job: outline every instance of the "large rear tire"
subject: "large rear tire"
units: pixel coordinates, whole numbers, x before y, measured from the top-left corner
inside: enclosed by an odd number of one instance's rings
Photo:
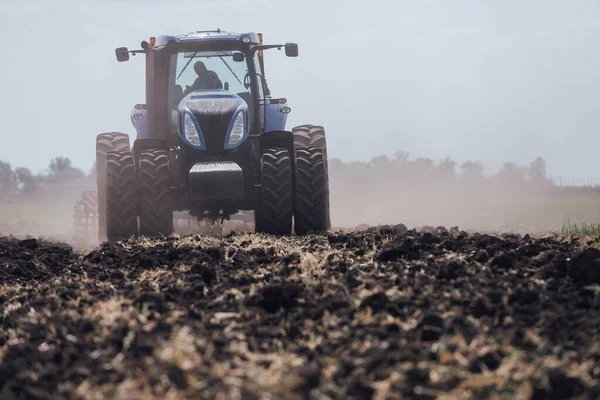
[[[96,177],[98,208],[98,240],[101,242],[107,239],[106,232],[106,164],[107,154],[112,151],[130,151],[130,147],[129,138],[127,134],[117,132],[101,133],[96,137]]]
[[[288,150],[284,148],[264,149],[261,155],[261,198],[259,206],[255,213],[255,231],[258,232],[276,235],[290,235],[292,230],[293,214],[293,177],[292,164]]]
[[[136,175],[134,158],[131,151],[121,151],[119,152],[109,152],[106,157],[106,233],[108,241],[126,240],[133,236],[137,236],[137,217],[138,199]]]
[[[321,149],[314,147],[304,147],[295,151],[295,199],[294,222],[294,230],[297,235],[304,235],[308,233],[320,233],[328,231],[331,225],[330,220],[330,213],[329,190],[327,173],[325,167],[323,153]]]
[[[167,151],[161,150],[146,150],[141,153],[139,163],[139,187],[140,235],[150,237],[162,235],[167,236],[171,235],[174,231],[173,212],[171,204],[170,191],[170,170],[169,159]]]
[[[292,131],[294,143],[294,150],[296,151],[300,148],[311,147],[315,147],[322,150],[325,169],[328,172],[328,162],[326,138],[324,127],[319,125],[304,124],[293,128]]]

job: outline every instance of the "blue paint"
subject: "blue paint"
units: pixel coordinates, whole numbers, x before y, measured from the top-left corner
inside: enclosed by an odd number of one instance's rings
[[[178,128],[179,134],[183,142],[192,148],[199,150],[206,150],[206,146],[203,133],[199,123],[188,105],[188,100],[207,100],[205,101],[215,100],[230,99],[234,101],[236,109],[229,123],[225,137],[224,149],[232,149],[238,147],[247,139],[249,130],[247,113],[248,107],[247,103],[239,96],[222,89],[201,89],[188,94],[179,103],[178,109],[180,113],[180,122]],[[235,121],[240,112],[244,114],[244,131],[242,139],[236,145],[230,146],[228,143],[232,128]],[[195,146],[188,141],[185,136],[185,114],[190,116],[195,126],[201,141],[200,146]]]
[[[282,108],[287,106],[287,103],[283,104],[266,104],[266,111],[265,132],[276,131],[281,131],[285,130],[287,119],[287,114],[280,112]]]

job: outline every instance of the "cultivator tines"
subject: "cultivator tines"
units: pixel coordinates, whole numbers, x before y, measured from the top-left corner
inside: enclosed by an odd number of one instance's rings
[[[198,222],[197,217],[185,212],[174,212],[174,227],[176,232],[180,234],[190,234],[203,233],[213,235],[218,235],[222,234],[225,228],[232,228],[239,225],[241,223],[242,230],[247,231],[251,231],[251,225],[254,221],[254,215],[253,211],[246,211],[244,210],[230,216],[229,221],[222,221],[218,218],[213,220],[209,218],[202,219],[202,220]]]
[[[86,237],[90,237],[97,234],[98,226],[98,201],[96,191],[82,191],[82,198],[77,200],[73,212],[73,230],[75,236]]]

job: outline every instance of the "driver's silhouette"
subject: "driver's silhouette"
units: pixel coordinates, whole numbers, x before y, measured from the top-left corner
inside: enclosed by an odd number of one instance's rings
[[[183,96],[185,96],[192,92],[196,90],[205,89],[221,89],[223,86],[215,71],[207,70],[207,69],[203,61],[199,61],[194,64],[194,70],[198,76],[194,82],[191,86],[187,86]]]

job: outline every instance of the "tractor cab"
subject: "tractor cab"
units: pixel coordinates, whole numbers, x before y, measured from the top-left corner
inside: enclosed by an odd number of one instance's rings
[[[151,131],[138,131],[138,137],[163,137],[174,144],[178,141],[192,149],[215,153],[236,148],[244,142],[249,135],[285,129],[287,115],[291,110],[286,103],[286,99],[272,99],[265,78],[263,54],[264,50],[284,47],[287,56],[294,57],[298,55],[297,45],[293,43],[266,46],[262,44],[262,33],[235,34],[218,31],[201,31],[179,36],[161,36],[142,43],[143,50],[131,51],[120,47],[116,51],[118,61],[128,61],[129,54],[146,53],[146,105],[149,124],[133,123]]]

